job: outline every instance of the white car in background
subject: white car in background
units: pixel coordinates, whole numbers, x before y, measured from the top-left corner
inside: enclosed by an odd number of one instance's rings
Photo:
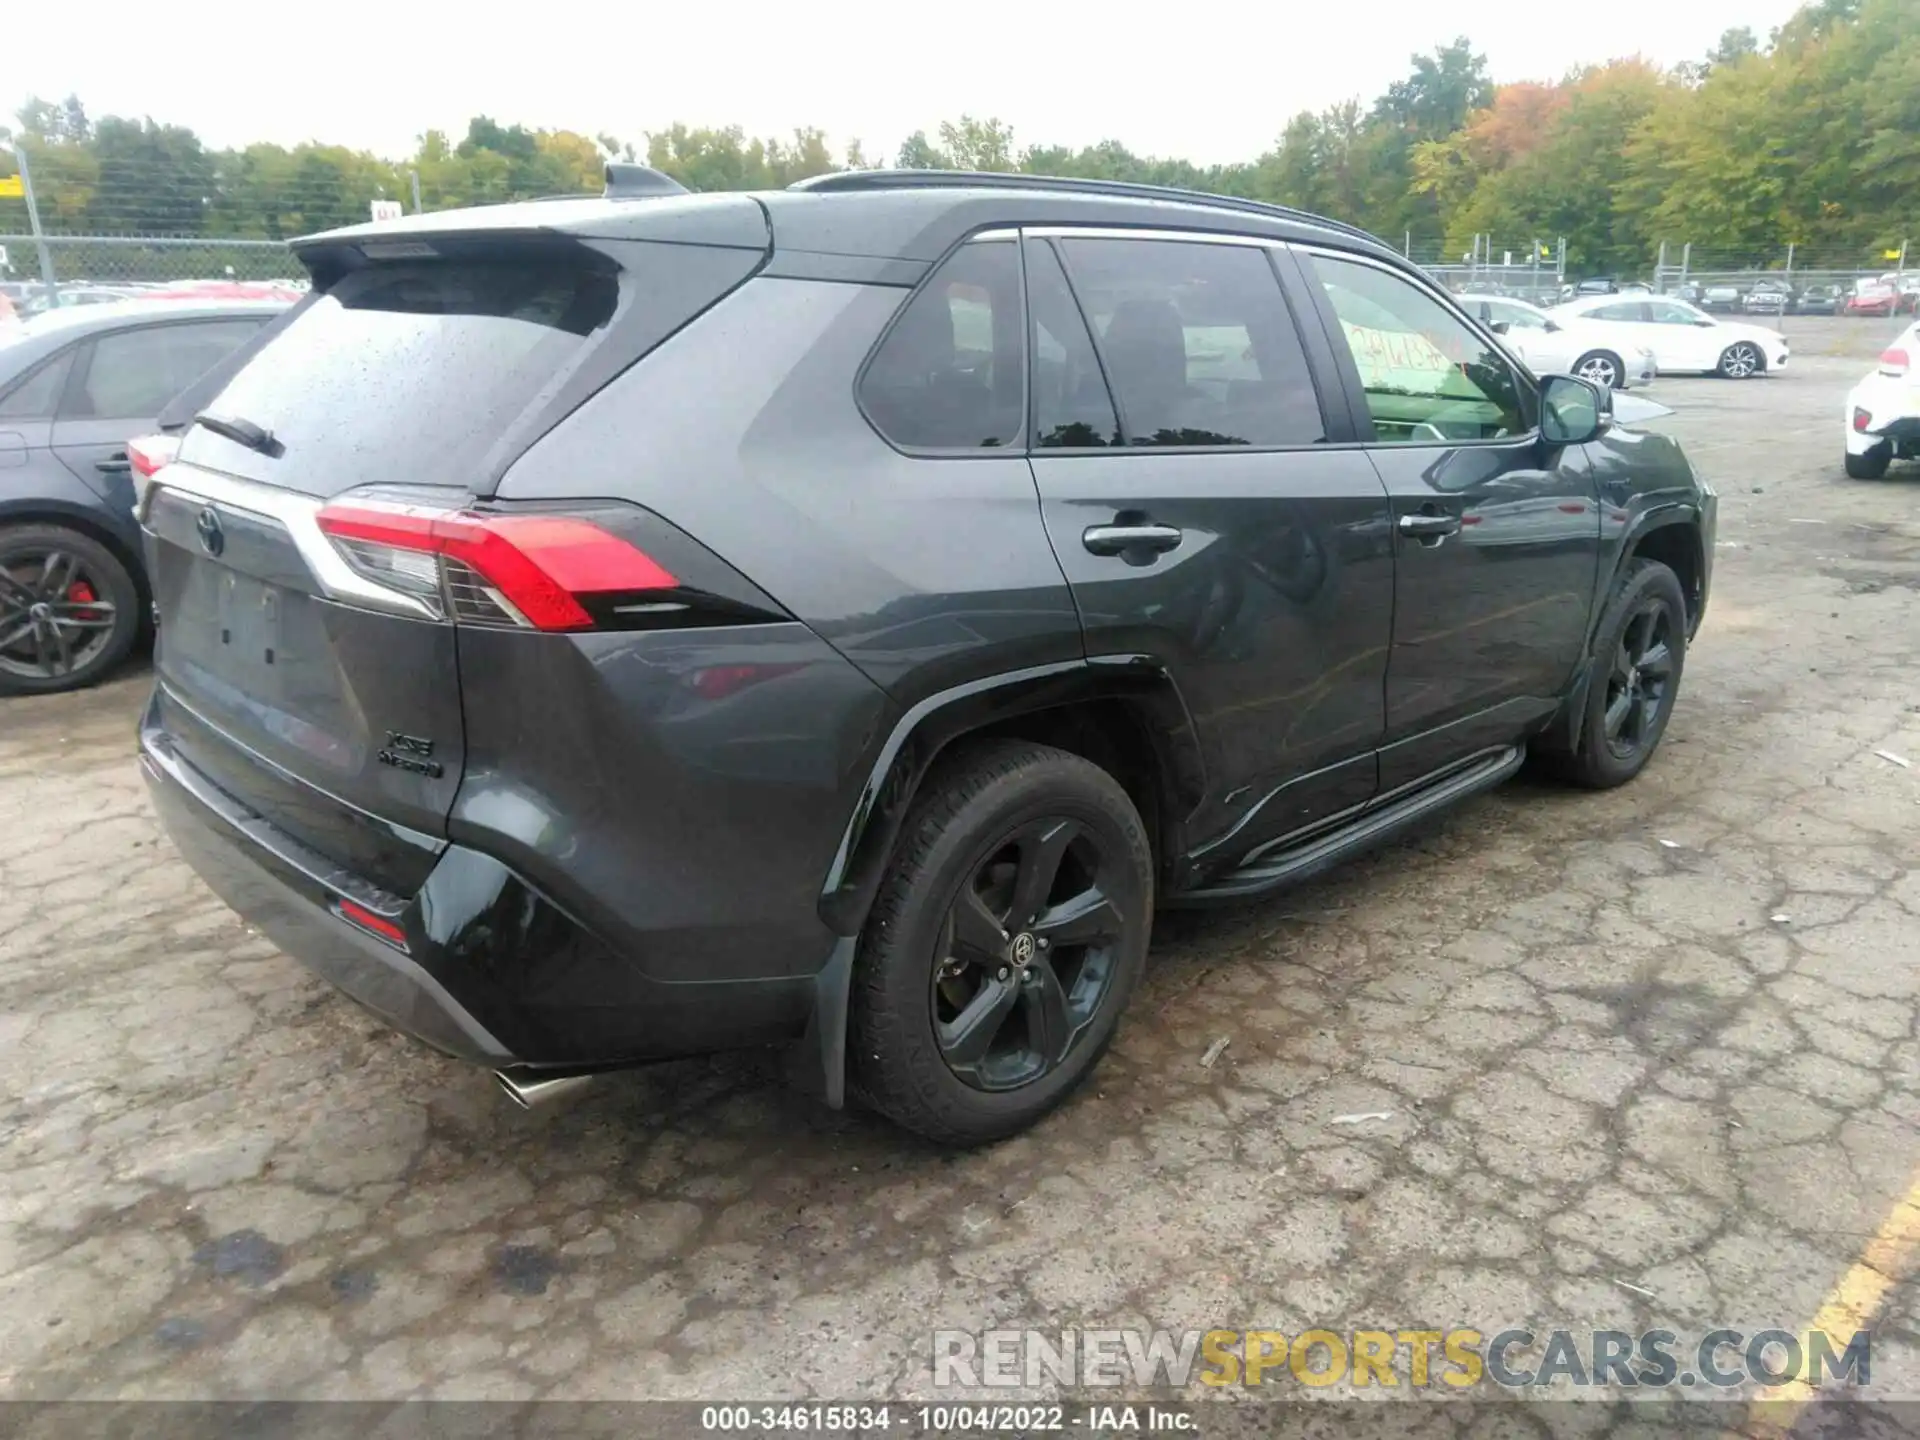
[[[1598,296],[1577,300],[1552,311],[1556,319],[1577,319],[1616,339],[1620,346],[1653,350],[1660,373],[1717,374],[1730,379],[1745,379],[1786,368],[1790,357],[1789,342],[1780,331],[1760,325],[1720,319],[1671,296]]]
[[[1894,458],[1920,459],[1920,324],[1913,325],[1896,339],[1882,355],[1875,371],[1851,391],[1847,398],[1845,417],[1845,471],[1851,478],[1878,479],[1885,475]]]
[[[1658,372],[1656,357],[1650,347],[1623,346],[1617,338],[1573,317],[1551,314],[1516,298],[1468,294],[1457,297],[1461,307],[1495,332],[1535,375],[1572,374],[1619,391],[1652,382]]]

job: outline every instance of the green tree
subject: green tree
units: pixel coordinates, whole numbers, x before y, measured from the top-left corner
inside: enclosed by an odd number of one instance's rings
[[[957,122],[943,122],[939,128],[943,152],[948,158],[952,168],[973,171],[1010,172],[1019,169],[1011,127],[996,118],[981,120],[963,114]]]
[[[1136,152],[1114,137],[1084,147],[1018,146],[1007,122],[968,115],[907,137],[895,159],[902,167],[1014,171],[1175,186],[1265,198],[1363,224],[1397,243],[1403,235],[1462,254],[1475,233],[1492,234],[1503,249],[1564,235],[1577,268],[1644,268],[1660,240],[1734,249],[1758,261],[1778,256],[1788,242],[1871,255],[1920,231],[1920,5],[1913,0],[1810,0],[1763,45],[1750,27],[1729,29],[1704,59],[1665,73],[1639,60],[1577,70],[1557,82],[1491,86],[1484,57],[1464,38],[1421,56],[1379,97],[1292,116],[1267,151],[1243,163],[1207,166]],[[599,191],[605,158],[640,155],[697,191],[775,188],[824,172],[873,164],[858,141],[836,152],[817,128],[757,139],[738,128],[669,127],[632,142],[473,117],[458,140],[432,129],[399,161],[322,143],[209,151],[191,131],[147,118],[92,117],[77,95],[58,102],[30,97],[11,131],[32,165],[41,219],[55,231],[283,237],[365,218],[372,199],[410,199],[414,179],[427,209]],[[24,203],[0,196],[0,228],[24,229]]]
[[[954,169],[953,161],[929,140],[924,131],[916,131],[901,144],[896,161],[897,167],[903,169]]]
[[[205,212],[216,202],[215,161],[192,131],[182,127],[109,116],[96,124],[90,148],[98,167],[98,182],[86,208],[86,223],[97,232],[185,236],[202,234]]]

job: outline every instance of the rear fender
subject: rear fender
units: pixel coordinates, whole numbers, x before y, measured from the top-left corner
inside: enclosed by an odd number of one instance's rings
[[[1192,719],[1170,675],[1147,657],[1114,656],[1042,666],[971,682],[928,697],[904,714],[884,741],[821,890],[820,917],[837,935],[857,936],[864,924],[907,813],[926,774],[940,754],[958,738],[1012,718],[1078,702],[1118,699],[1131,703],[1144,721],[1162,766],[1162,788],[1170,816],[1183,817],[1198,804],[1204,789],[1204,773]]]
[[[858,939],[913,801],[932,764],[955,742],[995,724],[1061,706],[1092,701],[1121,700],[1142,720],[1158,761],[1164,815],[1163,840],[1171,848],[1184,846],[1183,821],[1204,795],[1204,767],[1191,716],[1170,674],[1149,656],[1104,656],[1041,666],[971,682],[930,696],[901,716],[879,750],[821,890],[818,914],[838,938],[826,964],[816,973],[813,1015],[792,1059],[793,1079],[837,1109],[844,1103],[847,1008]]]

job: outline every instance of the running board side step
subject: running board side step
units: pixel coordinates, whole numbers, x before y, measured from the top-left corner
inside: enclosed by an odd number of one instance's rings
[[[1525,747],[1513,746],[1493,751],[1436,782],[1364,810],[1343,826],[1311,836],[1290,848],[1266,853],[1237,869],[1225,873],[1200,888],[1169,898],[1170,905],[1243,899],[1303,881],[1388,840],[1409,827],[1471,795],[1503,783],[1520,769],[1525,757]]]

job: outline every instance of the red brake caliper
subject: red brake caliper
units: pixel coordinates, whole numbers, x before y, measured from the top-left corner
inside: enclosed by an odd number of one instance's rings
[[[84,605],[94,601],[98,598],[92,587],[86,581],[76,581],[69,588],[66,594],[67,601],[77,604]],[[76,618],[90,620],[97,618],[94,612],[88,610],[77,613]]]

